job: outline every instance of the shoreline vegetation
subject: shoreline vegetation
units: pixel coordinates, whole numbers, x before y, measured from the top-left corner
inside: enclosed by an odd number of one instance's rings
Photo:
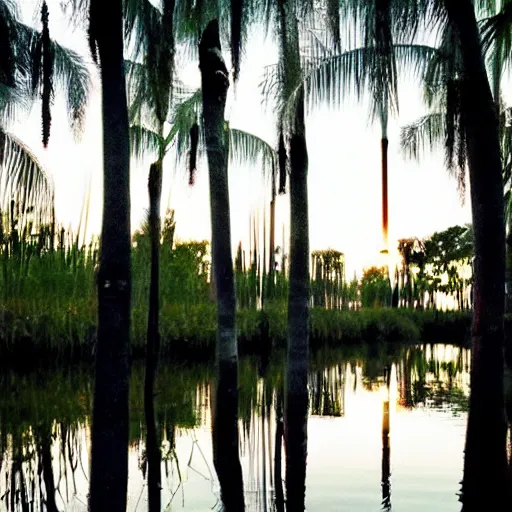
[[[356,310],[329,310],[322,308],[311,308],[310,349],[334,348],[360,343],[370,344],[381,343],[446,343],[462,346],[468,346],[471,321],[471,311],[422,311],[402,309],[380,308]],[[96,328],[92,311],[67,308],[60,312],[23,315],[19,309],[16,314],[3,306],[0,311],[0,365],[10,365],[19,362],[23,364],[48,362],[61,363],[86,361],[94,359]],[[171,305],[162,308],[161,321],[161,356],[165,358],[196,361],[213,360],[215,354],[216,312],[214,304],[190,305]],[[285,348],[287,319],[285,303],[267,305],[261,310],[242,309],[237,311],[237,327],[239,352],[244,355],[270,355],[271,351]],[[131,350],[132,358],[139,359],[145,356],[146,336],[145,311],[136,309],[133,313],[133,324]],[[512,316],[506,322],[512,326]]]
[[[21,364],[57,364],[93,360],[96,346],[97,310],[96,282],[100,245],[95,241],[85,245],[72,233],[50,226],[42,226],[38,235],[29,235],[14,228],[1,236],[0,259],[0,365]],[[420,259],[419,272],[414,272],[414,258],[404,256],[402,269],[396,269],[393,291],[386,271],[375,267],[366,270],[361,279],[345,280],[343,253],[331,250],[317,251],[312,254],[310,345],[311,350],[357,343],[394,342],[442,342],[460,345],[468,344],[472,313],[465,300],[457,300],[463,309],[444,311],[435,308],[434,293],[451,293],[455,298],[468,297],[468,279],[459,278],[453,260],[465,262],[459,250],[441,260],[436,251],[426,245],[430,260]],[[173,211],[168,210],[163,224],[160,257],[161,279],[160,302],[161,357],[192,361],[213,360],[215,353],[216,325],[215,287],[211,285],[211,267],[208,241],[179,242],[174,240],[175,225]],[[234,262],[236,286],[238,347],[241,354],[267,355],[286,346],[288,281],[287,256],[281,248],[276,248],[274,272],[262,271],[261,256],[256,247],[245,251],[240,244]],[[144,358],[147,336],[147,300],[149,295],[150,241],[148,225],[142,225],[132,238],[132,264],[133,274],[132,297],[131,354],[133,359]],[[412,238],[404,255],[421,253]],[[451,271],[449,285],[441,285],[441,275],[447,268]],[[432,246],[448,244],[430,242]]]

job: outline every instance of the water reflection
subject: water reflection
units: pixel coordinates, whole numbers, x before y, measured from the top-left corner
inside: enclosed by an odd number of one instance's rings
[[[309,379],[310,406],[307,489],[307,511],[365,511],[392,510],[459,510],[456,493],[462,473],[462,455],[469,383],[469,352],[447,345],[406,347],[386,345],[322,352],[312,355]],[[0,377],[0,510],[12,511],[39,510],[87,510],[92,384],[90,368],[76,368],[66,371],[20,375],[5,372]],[[156,387],[155,412],[162,440],[162,505],[164,509],[207,510],[218,506],[218,487],[213,470],[210,425],[211,410],[210,389],[214,369],[208,365],[195,367],[162,364]],[[282,410],[283,358],[275,355],[263,371],[256,358],[241,360],[239,405],[241,461],[243,465],[247,510],[262,511],[283,511],[284,456]],[[145,431],[143,401],[143,367],[135,365],[132,371],[130,394],[130,462],[128,511],[147,510]]]

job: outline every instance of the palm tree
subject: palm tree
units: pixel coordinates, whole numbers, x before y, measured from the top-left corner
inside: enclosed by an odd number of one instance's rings
[[[502,2],[501,9],[497,12],[488,8],[485,14],[489,14],[480,23],[484,53],[488,64],[494,100],[499,113],[500,123],[500,132],[502,139],[502,160],[504,168],[504,180],[506,192],[505,198],[506,206],[506,272],[505,276],[506,286],[506,313],[512,312],[512,212],[510,198],[510,183],[512,159],[512,128],[510,122],[510,109],[505,109],[501,100],[501,84],[504,71],[510,63],[510,53],[511,49],[510,40],[512,28],[512,5],[507,2]]]
[[[166,135],[149,129],[150,122],[145,124],[141,116],[136,116],[136,121],[142,124],[134,124],[130,127],[132,154],[136,159],[141,159],[148,154],[155,153],[159,155],[162,160],[170,151],[174,152],[176,164],[181,165],[184,159],[188,159],[189,183],[193,183],[198,160],[205,151],[204,142],[205,127],[201,115],[201,98],[202,94],[200,89],[193,92],[188,91],[182,85],[175,86],[175,99],[187,93],[186,97],[172,106],[172,112],[171,125]],[[254,135],[239,129],[231,128],[227,122],[225,128],[227,132],[229,147],[229,162],[234,163],[256,165],[261,162],[264,174],[275,167],[275,153],[272,147],[262,139]],[[143,66],[129,63],[129,79],[137,73],[140,81]],[[148,478],[149,474],[150,462],[148,456]],[[136,91],[140,90],[137,86]]]
[[[389,229],[388,214],[388,128],[389,116],[398,113],[398,81],[399,71],[421,76],[425,67],[437,49],[427,45],[404,42],[407,38],[394,35],[393,25],[396,20],[396,16],[389,2],[380,2],[376,0],[361,2],[347,0],[342,3],[342,12],[344,20],[359,19],[363,32],[363,45],[352,49],[344,50],[338,45],[332,48],[325,44],[314,34],[309,46],[304,82],[306,98],[306,104],[313,108],[321,104],[340,106],[341,100],[354,96],[360,101],[364,96],[364,92],[368,91],[370,98],[370,121],[378,120],[381,128],[380,150],[381,154],[382,214],[383,253],[388,253],[388,233]],[[401,42],[394,42],[397,37]]]
[[[100,63],[102,88],[103,145],[104,159],[104,196],[100,262],[97,281],[98,285],[98,332],[92,429],[91,467],[89,505],[90,510],[102,510],[125,511],[127,495],[129,414],[128,408],[131,286],[131,252],[129,170],[129,130],[123,50],[123,19],[122,0],[113,0],[104,5],[98,0],[90,0],[89,29],[90,44],[93,56]]]
[[[452,109],[446,119],[449,126],[447,144],[452,160],[456,155],[459,168],[464,165],[462,145],[466,146],[470,175],[473,210],[473,225],[480,225],[475,231],[475,300],[475,310],[473,326],[474,350],[472,377],[475,386],[472,390],[473,413],[469,417],[464,486],[468,493],[464,503],[473,501],[481,506],[483,494],[491,495],[490,489],[503,489],[504,432],[502,379],[503,311],[500,286],[502,262],[503,197],[497,198],[497,188],[501,181],[501,166],[499,160],[495,160],[497,150],[499,157],[499,141],[492,97],[483,61],[474,9],[471,0],[465,1],[461,9],[449,0],[424,2],[396,1],[392,3],[393,29],[404,36],[414,36],[420,25],[443,27],[442,33],[446,43],[456,41],[456,45],[451,47],[461,56],[438,54],[438,60],[444,60],[447,64],[440,68],[445,74],[436,76],[437,87],[454,63],[461,62],[459,75],[465,78],[448,83]],[[371,11],[373,2],[356,2],[346,0],[345,4],[354,12]],[[491,177],[484,182],[484,147],[490,156]],[[480,438],[490,441],[474,447],[477,436],[481,433]],[[381,46],[381,51],[388,54],[394,49],[391,45]],[[493,468],[492,474],[479,474],[489,467]],[[493,236],[493,243],[484,244],[488,236]],[[476,134],[482,134],[481,143],[478,147]],[[484,393],[495,398],[485,402]],[[478,123],[476,113],[481,116],[482,123]],[[483,422],[492,417],[484,428]],[[479,486],[478,481],[486,483]]]
[[[463,488],[463,511],[479,510],[499,504],[506,497],[508,488],[506,466],[506,427],[504,409],[503,376],[503,357],[504,335],[503,324],[504,304],[505,234],[502,171],[498,117],[485,67],[480,36],[473,2],[466,0],[455,3],[448,0],[433,5],[429,15],[444,27],[442,44],[448,52],[447,67],[441,67],[436,77],[438,86],[444,87],[446,94],[446,117],[429,126],[430,131],[436,130],[447,134],[446,143],[449,154],[453,155],[456,149],[459,169],[463,169],[467,158],[470,180],[475,249],[472,339],[473,343],[470,406],[466,441]]]
[[[506,424],[504,410],[503,350],[504,344],[504,324],[505,230],[502,173],[498,120],[485,67],[474,6],[471,0],[461,0],[455,5],[449,0],[445,0],[447,19],[458,35],[464,75],[461,93],[461,110],[465,128],[471,190],[475,252],[474,273],[474,311],[472,329],[473,349],[472,353],[471,390],[465,453],[463,489],[463,508],[465,512],[476,510],[510,501],[510,484],[508,480],[506,450]]]
[[[66,95],[70,124],[76,136],[80,134],[83,125],[90,84],[89,74],[82,58],[76,53],[62,46],[50,39],[46,27],[43,34],[19,21],[19,14],[15,2],[10,0],[0,0],[0,24],[2,52],[0,59],[0,183],[3,190],[0,211],[7,212],[12,199],[19,208],[18,228],[22,230],[30,218],[35,229],[40,223],[54,225],[54,196],[53,185],[47,173],[31,149],[9,131],[10,124],[28,111],[39,95],[48,96],[47,82],[44,86],[46,78],[51,78],[51,86],[58,86]],[[49,135],[48,117],[43,120],[46,143]],[[49,113],[49,96],[43,102],[46,114]],[[51,57],[50,61],[44,59],[43,42],[47,53]],[[47,6],[43,2],[42,9],[47,14]]]
[[[228,73],[221,52],[218,20],[213,20],[207,26],[199,44],[199,57],[202,85],[203,113],[209,172],[211,213],[212,245],[212,262],[217,295],[217,355],[218,375],[212,431],[213,439],[214,463],[220,483],[222,500],[226,511],[244,511],[244,502],[242,472],[239,458],[238,435],[238,360],[235,321],[235,296],[231,244],[227,160],[227,146],[224,113],[229,83]]]
[[[291,421],[292,411],[288,408],[285,415],[288,435],[298,434],[296,440],[287,439],[287,447],[291,441],[295,448],[287,450],[287,457],[302,450],[301,463],[287,459],[287,486],[293,487],[292,499],[302,500],[302,504],[291,502],[291,506],[303,507],[303,488],[292,483],[292,468],[299,481],[304,482],[305,466],[306,429],[303,425],[307,416],[307,392],[301,400],[291,392],[293,387],[299,395],[307,378],[307,364],[308,286],[303,279],[308,279],[309,269],[307,222],[307,151],[305,142],[304,105],[325,100],[339,101],[341,90],[360,92],[363,84],[369,82],[372,88],[373,114],[379,114],[383,130],[383,179],[387,174],[387,137],[385,131],[387,124],[387,112],[396,93],[396,67],[394,55],[389,56],[389,50],[393,47],[390,30],[386,25],[390,14],[373,8],[369,11],[373,16],[373,25],[368,22],[368,27],[377,27],[378,31],[368,29],[366,40],[369,46],[353,51],[333,54],[324,53],[325,47],[317,37],[313,38],[312,62],[301,63],[298,40],[298,29],[295,16],[297,8],[293,2],[276,2],[280,27],[280,46],[282,59],[267,87],[267,92],[275,90],[273,85],[277,84],[281,93],[279,150],[280,172],[285,164],[287,156],[283,133],[288,129],[290,142],[291,258],[290,269],[288,382],[287,403],[297,405],[297,413],[303,420]],[[336,2],[329,2],[327,12],[330,30],[337,52],[339,47],[339,26],[340,12]],[[404,60],[420,57],[433,49],[424,47],[410,49],[404,45],[398,49],[404,54]],[[346,12],[354,15],[365,2],[347,3]],[[383,228],[387,232],[387,208],[384,200]],[[363,71],[370,69],[369,78]],[[387,194],[383,186],[385,200]]]
[[[364,44],[361,64],[368,74],[369,87],[371,96],[371,114],[372,118],[378,117],[381,128],[381,162],[382,184],[382,222],[383,250],[386,254],[389,250],[388,243],[388,147],[389,143],[387,133],[389,113],[398,108],[397,95],[397,70],[396,53],[393,42],[392,24],[393,18],[392,3],[375,0],[362,3],[349,1],[344,2],[343,11],[344,19],[360,19],[364,34],[363,38]]]
[[[172,93],[172,86],[174,71],[174,22],[175,0],[162,0],[162,14],[149,2],[139,2],[138,10],[127,4],[125,11],[125,26],[128,32],[128,39],[136,40],[136,50],[144,55],[143,65],[130,62],[128,75],[129,89],[128,93],[131,97],[130,118],[138,117],[139,125],[138,135],[142,134],[140,123],[143,109],[151,115],[156,131],[158,146],[157,160],[150,165],[148,188],[150,204],[149,213],[149,220],[151,244],[151,271],[149,301],[144,399],[147,433],[146,448],[148,464],[148,503],[150,512],[161,510],[161,473],[160,446],[154,408],[154,390],[160,346],[159,319],[159,264],[161,232],[161,218],[160,209],[162,186],[163,159],[165,154],[163,140],[165,124],[167,120]],[[139,42],[145,37],[149,38],[145,45]],[[135,58],[140,56],[135,52]]]
[[[290,193],[290,256],[288,310],[288,341],[284,415],[286,452],[286,496],[287,510],[298,511],[305,509],[305,490],[307,447],[308,392],[307,387],[308,367],[309,319],[309,224],[307,185],[308,165],[308,154],[306,138],[304,98],[304,89],[300,88],[293,108],[287,112],[281,110],[279,118],[281,155],[289,157]],[[302,68],[300,54],[298,16],[310,14],[312,6],[308,1],[303,5],[295,0],[277,0],[275,14],[279,37],[279,58],[278,71],[281,83],[280,91],[282,104],[289,98],[295,85],[302,80]]]
[[[54,86],[58,86],[66,95],[70,125],[76,135],[80,134],[83,126],[90,85],[89,73],[83,60],[77,53],[62,46],[50,38],[48,27],[49,11],[45,0],[41,5],[42,33],[20,22],[16,4],[11,0],[0,0],[0,27],[2,27],[2,46],[4,54],[0,60],[0,104],[1,110],[0,125],[4,126],[7,121],[12,120],[15,115],[31,106],[39,96],[42,100],[43,145],[48,143],[51,119],[50,108],[54,92]]]

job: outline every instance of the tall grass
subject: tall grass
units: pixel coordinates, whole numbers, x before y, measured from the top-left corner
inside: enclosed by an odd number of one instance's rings
[[[4,361],[49,358],[54,361],[90,358],[94,354],[97,305],[95,278],[99,255],[97,239],[85,245],[82,237],[60,228],[52,239],[55,230],[42,226],[39,233],[23,236],[14,229],[8,234],[3,232],[0,241],[0,354]],[[468,312],[415,311],[407,309],[369,308],[353,311],[347,309],[361,293],[354,282],[346,283],[344,279],[342,254],[330,250],[315,254],[315,277],[312,295],[311,332],[311,344],[314,349],[325,345],[336,346],[342,343],[427,340],[461,343],[466,340],[470,317]],[[211,283],[207,241],[175,243],[173,215],[169,211],[164,223],[161,254],[161,328],[162,355],[198,359],[209,359],[214,353],[216,330],[215,305]],[[237,320],[241,352],[267,352],[273,347],[285,347],[287,331],[287,295],[286,256],[282,250],[274,257],[281,260],[277,272],[267,273],[268,266],[262,264],[256,249],[251,248],[249,258],[240,244],[235,262],[238,307]],[[143,354],[146,342],[146,330],[149,288],[150,252],[148,233],[144,226],[134,235],[133,244],[132,354],[136,357]],[[86,230],[82,225],[77,232],[82,233]]]

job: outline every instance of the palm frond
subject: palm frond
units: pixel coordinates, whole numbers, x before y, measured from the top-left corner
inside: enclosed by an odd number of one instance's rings
[[[512,3],[506,2],[500,12],[495,15],[486,18],[479,23],[482,36],[482,45],[483,51],[490,69],[490,76],[493,93],[496,101],[498,101],[500,84],[502,76],[509,66],[512,55]]]
[[[49,40],[49,49],[53,57],[53,81],[65,94],[70,125],[75,135],[79,136],[83,127],[90,89],[90,77],[88,69],[83,59],[78,53],[63,46],[53,40]],[[39,33],[33,28],[20,24],[20,31],[22,35],[22,43],[27,50],[22,56],[25,61],[24,66],[32,71],[30,79],[32,90],[37,93],[42,87],[41,82],[44,78],[43,67],[43,59],[41,53]]]
[[[243,31],[246,27],[244,19],[247,4],[246,0],[230,0],[231,16],[231,54],[235,84],[238,80],[240,72],[241,57],[244,39],[245,35]]]
[[[75,28],[81,26],[86,26],[89,20],[90,8],[91,0],[67,0],[60,2],[60,7],[63,13],[69,21],[72,27]]]
[[[277,165],[277,155],[275,149],[267,142],[258,136],[242,130],[231,128],[229,130],[229,140],[230,144],[229,151],[230,158],[232,162],[241,165],[256,165],[261,164],[262,171],[265,177],[272,177]]]
[[[354,98],[359,101],[363,98],[367,83],[375,78],[370,75],[367,65],[368,61],[376,58],[377,49],[373,47],[364,47],[335,54],[328,53],[304,63],[304,79],[306,104],[309,111],[321,105],[339,108],[344,98]],[[395,44],[393,48],[399,72],[410,77],[423,78],[433,57],[437,54],[438,50],[434,47],[423,45]],[[269,98],[279,90],[279,76],[275,68],[268,67],[265,79],[262,84],[264,97]],[[303,82],[297,82],[284,106],[280,105],[284,112],[292,112]]]
[[[435,104],[445,100],[443,98],[446,92],[446,86],[449,82],[459,80],[462,73],[462,59],[459,38],[450,24],[446,24],[443,29],[441,35],[441,41],[437,51],[431,58],[424,77],[424,100],[427,106],[431,107]]]
[[[368,83],[372,100],[370,110],[370,115],[372,119],[380,117],[383,131],[387,131],[387,120],[389,111],[398,113],[398,88],[397,65],[394,51],[390,2],[386,0],[374,0],[374,11],[370,18],[370,22],[367,26],[365,37],[365,47],[374,46],[375,51],[364,55],[369,59],[364,63],[370,74]]]
[[[176,155],[178,159],[184,158],[187,156],[190,145],[190,131],[193,125],[199,121],[202,101],[202,93],[199,88],[190,96],[181,102],[174,105],[172,110],[171,125],[171,129],[165,140],[165,147],[169,147],[170,143],[174,143],[176,150]]]
[[[161,126],[166,120],[171,99],[174,70],[174,60],[175,46],[174,29],[176,0],[163,0],[158,8],[148,0],[125,0],[125,38],[135,61],[142,63],[137,66],[132,65],[128,73],[128,88],[133,93],[128,95],[132,97],[131,119],[134,120],[134,109],[140,113],[142,105],[155,117],[157,123]]]
[[[29,213],[33,216],[34,225],[47,222],[52,217],[54,208],[54,192],[53,183],[41,164],[29,148],[13,135],[0,129],[0,209],[6,212],[11,200],[15,201],[20,214],[19,221],[23,225],[27,220]]]
[[[500,116],[499,120],[500,124],[500,138],[503,167],[503,179],[505,188],[512,188],[512,122],[511,124],[512,116],[512,107],[500,109]]]
[[[66,101],[69,121],[74,133],[78,137],[83,131],[86,114],[86,110],[89,98],[91,84],[89,71],[82,58],[78,53],[65,48],[59,44],[53,43],[54,69],[54,80],[61,88],[66,95]]]
[[[30,105],[30,91],[27,89],[23,90],[21,86],[13,87],[8,86],[0,82],[0,127],[6,127],[10,123],[16,119],[20,112],[28,112]]]
[[[218,19],[221,30],[221,34],[228,34],[230,30],[231,8],[231,2],[215,0],[180,0],[176,6],[176,38],[183,46],[189,58],[193,59],[197,59],[197,51],[201,34],[210,20],[214,19]]]
[[[128,109],[130,124],[141,124],[150,125],[156,129],[158,122],[155,114],[156,108],[156,101],[155,92],[152,86],[149,68],[147,64],[125,59],[125,68],[127,88]]]
[[[475,9],[477,14],[477,18],[484,16],[488,16],[496,14],[498,8],[504,4],[506,4],[506,0],[505,2],[494,0],[475,0]]]
[[[162,13],[150,0],[124,0],[124,21],[125,43],[130,50],[135,59],[144,57],[150,51],[158,45],[161,32]]]
[[[162,150],[164,142],[161,136],[156,132],[142,125],[130,125],[130,145],[132,158],[140,161],[146,157],[152,155],[158,156]]]
[[[326,11],[327,25],[334,44],[333,45],[335,50],[339,52],[341,49],[341,33],[340,28],[341,24],[340,15],[340,0],[326,0]]]
[[[419,162],[425,155],[430,154],[435,150],[443,148],[445,152],[445,164],[450,174],[456,177],[460,195],[463,199],[465,188],[466,154],[466,146],[465,131],[461,125],[449,127],[450,117],[445,112],[432,112],[401,128],[400,139],[401,154],[406,158],[415,160]]]
[[[424,155],[429,154],[433,151],[442,147],[445,141],[446,133],[445,114],[437,112],[428,114],[409,124],[401,128],[400,139],[400,148],[404,157],[418,161],[422,159]]]

